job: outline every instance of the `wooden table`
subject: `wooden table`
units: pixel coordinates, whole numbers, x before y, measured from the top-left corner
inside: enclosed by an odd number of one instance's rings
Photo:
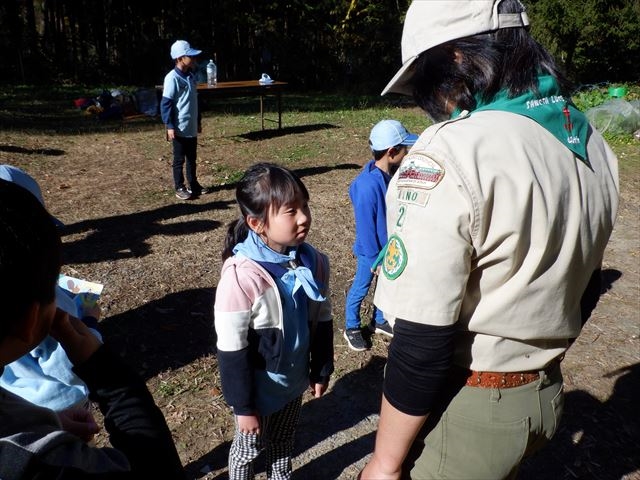
[[[267,84],[262,84],[257,80],[250,80],[246,81],[240,81],[218,82],[215,86],[210,87],[205,83],[198,84],[198,94],[213,95],[222,97],[255,96],[259,96],[260,106],[261,128],[265,130],[265,120],[275,122],[275,120],[265,118],[264,99],[267,96],[275,96],[277,100],[278,123],[278,129],[282,129],[282,100],[281,102],[282,91],[287,87],[287,82],[277,81]]]
[[[205,83],[199,83],[197,87],[199,95],[223,97],[258,96],[260,103],[260,107],[261,129],[265,130],[265,121],[270,121],[278,124],[278,129],[282,129],[282,102],[281,100],[282,92],[288,84],[287,82],[277,81],[267,84],[262,84],[257,80],[248,80],[244,81],[239,81],[219,82],[214,86],[209,86]],[[265,96],[275,96],[277,100],[277,107],[278,117],[277,121],[265,117],[264,100]],[[163,85],[156,86],[160,100],[162,95]]]

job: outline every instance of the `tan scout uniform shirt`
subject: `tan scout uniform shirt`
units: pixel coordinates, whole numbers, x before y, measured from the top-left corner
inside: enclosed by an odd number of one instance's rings
[[[457,339],[454,363],[474,370],[516,372],[540,368],[568,348],[568,339],[577,337],[581,329],[580,300],[593,271],[599,267],[614,224],[618,202],[618,180],[617,159],[595,129],[588,142],[590,168],[537,123],[523,116],[501,111],[483,111],[429,127],[404,159],[387,192],[389,244],[375,294],[375,304],[388,316],[425,324],[444,326],[458,322],[461,332]]]

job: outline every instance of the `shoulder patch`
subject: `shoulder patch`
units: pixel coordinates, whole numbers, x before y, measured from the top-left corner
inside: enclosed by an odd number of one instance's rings
[[[397,184],[398,188],[405,187],[421,188],[429,190],[435,188],[442,179],[445,173],[444,168],[437,162],[426,155],[419,153],[412,153],[406,157],[399,169]]]
[[[407,253],[401,238],[394,234],[389,238],[386,249],[386,252],[382,266],[383,273],[388,279],[393,280],[399,277],[407,265]]]

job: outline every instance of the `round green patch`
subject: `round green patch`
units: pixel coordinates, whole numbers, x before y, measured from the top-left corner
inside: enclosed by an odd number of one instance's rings
[[[407,253],[404,245],[402,241],[398,236],[394,234],[388,239],[387,248],[382,267],[383,273],[388,279],[393,280],[399,277],[407,265]]]

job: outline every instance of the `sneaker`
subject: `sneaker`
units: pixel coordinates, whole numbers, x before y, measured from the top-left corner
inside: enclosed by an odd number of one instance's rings
[[[367,345],[363,337],[360,329],[346,329],[343,335],[346,340],[349,347],[350,348],[355,351],[363,351],[367,349]]]
[[[207,194],[212,192],[211,188],[200,186],[202,185],[197,185],[196,187],[188,189],[187,191],[193,195],[196,196]]]
[[[389,337],[393,337],[393,330],[391,325],[386,321],[380,325],[374,321],[369,325],[370,330],[374,333],[382,334]]]
[[[188,200],[192,198],[192,194],[187,189],[183,188],[177,188],[175,192],[175,196],[179,199],[184,200]]]

